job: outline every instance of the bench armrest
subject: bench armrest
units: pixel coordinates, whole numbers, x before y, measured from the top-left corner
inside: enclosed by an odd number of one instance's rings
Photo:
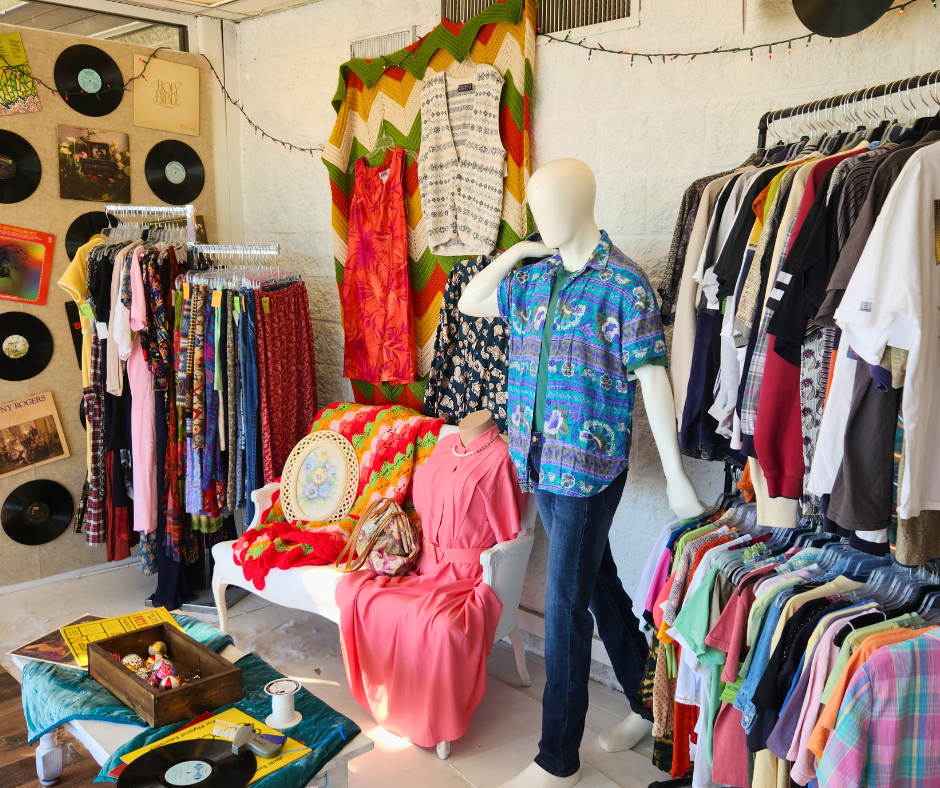
[[[255,503],[254,515],[252,521],[246,528],[254,527],[260,523],[261,513],[271,507],[274,494],[280,489],[280,482],[272,482],[250,493],[251,500]]]

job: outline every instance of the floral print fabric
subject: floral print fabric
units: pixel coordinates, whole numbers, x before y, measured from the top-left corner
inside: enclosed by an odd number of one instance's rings
[[[456,424],[469,413],[485,409],[491,411],[501,433],[507,431],[508,391],[507,347],[509,330],[501,318],[472,318],[460,312],[457,304],[467,284],[494,259],[488,255],[457,262],[451,272],[445,288],[436,338],[434,357],[425,392],[423,411],[424,415],[441,417],[449,424]]]
[[[560,291],[553,328],[545,409],[544,438],[539,489],[566,496],[583,497],[598,494],[628,467],[636,382],[629,372],[667,354],[659,308],[652,288],[644,271],[614,246],[604,232],[584,268],[571,276]],[[533,490],[527,468],[543,330],[553,283],[561,258],[558,253],[541,262],[515,269],[498,286],[499,315],[509,324],[509,422],[510,450],[523,491]]]
[[[344,377],[375,383],[403,384],[415,381],[417,374],[417,353],[408,264],[408,239],[402,178],[404,150],[397,148],[388,152],[380,167],[370,168],[364,159],[357,160],[349,216],[348,254],[340,289],[345,333],[345,352]]]

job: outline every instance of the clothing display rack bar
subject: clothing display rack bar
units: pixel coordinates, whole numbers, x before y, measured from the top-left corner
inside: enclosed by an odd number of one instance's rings
[[[197,244],[193,243],[188,245],[192,251],[212,255],[242,255],[249,256],[253,255],[262,256],[277,256],[279,253],[279,245],[231,245]]]
[[[133,217],[146,221],[157,221],[181,217],[186,219],[187,227],[187,243],[194,245],[196,241],[195,230],[195,210],[193,205],[177,206],[139,205],[105,204],[105,212],[108,216],[113,215],[121,221]]]
[[[881,97],[904,93],[910,94],[910,90],[921,90],[926,87],[940,84],[940,70],[857,90],[845,94],[817,100],[783,109],[767,111],[762,115],[758,125],[758,150],[766,149],[767,131],[773,123],[799,116],[805,116],[823,111],[827,112],[837,107],[843,108],[848,104],[855,104],[859,101],[868,102]],[[847,117],[843,110],[843,118]]]

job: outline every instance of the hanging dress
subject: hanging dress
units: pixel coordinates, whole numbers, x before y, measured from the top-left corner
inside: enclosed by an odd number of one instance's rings
[[[374,384],[388,383],[398,385],[415,381],[417,374],[417,354],[408,261],[408,243],[403,184],[404,150],[397,148],[389,151],[379,167],[369,167],[365,158],[357,159],[349,216],[348,252],[341,288],[345,336],[344,377]]]
[[[455,433],[441,439],[429,459],[414,472],[413,501],[423,529],[423,547],[416,570],[400,577],[378,576],[365,569],[342,578],[336,589],[336,600],[341,610],[340,631],[349,686],[354,697],[387,731],[425,748],[462,737],[486,689],[486,659],[492,647],[502,606],[494,591],[482,581],[481,553],[496,543],[512,539],[519,532],[520,490],[507,447],[494,426],[464,448]],[[468,456],[454,456],[453,450],[476,453]]]

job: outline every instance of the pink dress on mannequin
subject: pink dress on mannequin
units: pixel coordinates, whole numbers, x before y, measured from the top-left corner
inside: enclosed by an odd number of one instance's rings
[[[347,675],[353,697],[387,730],[415,744],[427,747],[461,738],[486,689],[486,658],[492,647],[502,605],[490,587],[482,583],[481,552],[499,542],[510,540],[518,534],[521,494],[506,443],[499,438],[495,425],[464,448],[456,434],[442,438],[429,459],[414,472],[413,501],[422,523],[424,546],[415,571],[400,577],[377,576],[366,570],[350,574],[339,582],[335,597],[341,609],[340,629]],[[496,437],[492,444],[472,455],[459,457],[452,452],[474,452]]]

